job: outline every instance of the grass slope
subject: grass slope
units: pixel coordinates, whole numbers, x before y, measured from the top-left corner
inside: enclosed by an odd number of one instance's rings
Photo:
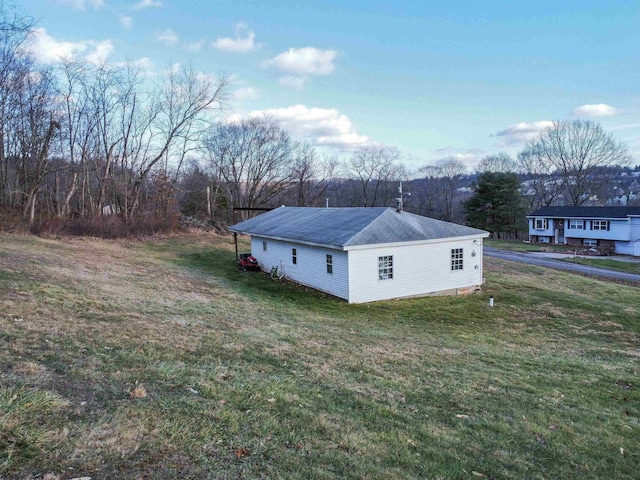
[[[575,258],[567,258],[565,261],[584,265],[602,268],[636,274],[640,274],[640,262],[629,262],[606,258],[600,257],[588,258],[579,257]]]
[[[391,479],[524,478],[637,479],[640,450],[639,359],[640,308],[637,288],[486,258],[487,284],[484,294],[462,297],[434,297],[354,306],[296,285],[268,280],[263,274],[237,272],[229,238],[196,236],[141,242],[76,239],[52,240],[0,234],[0,478],[158,478]],[[488,308],[488,295],[495,296],[495,308]]]

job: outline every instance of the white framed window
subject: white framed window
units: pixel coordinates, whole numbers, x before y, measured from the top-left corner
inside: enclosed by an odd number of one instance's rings
[[[548,227],[548,219],[544,219],[536,218],[534,224],[534,228],[537,230],[546,230]]]
[[[326,256],[326,270],[328,274],[332,274],[333,272],[333,268],[332,255],[328,254]]]
[[[609,230],[609,221],[607,220],[592,220],[591,225],[591,229],[594,230],[601,230],[605,231]]]
[[[451,250],[451,270],[454,271],[459,270],[463,270],[463,248],[456,248]]]
[[[297,263],[297,250],[296,248],[292,248],[292,262],[295,266]]]
[[[584,230],[585,226],[585,222],[586,221],[582,220],[571,219],[569,222],[569,229],[573,229]]]
[[[587,246],[591,246],[593,247],[598,246],[598,240],[596,239],[584,239],[583,241],[583,245]]]
[[[378,270],[379,280],[386,280],[393,279],[393,256],[379,256],[378,259]]]
[[[266,252],[267,250],[267,241],[263,241],[262,244],[263,251]]]

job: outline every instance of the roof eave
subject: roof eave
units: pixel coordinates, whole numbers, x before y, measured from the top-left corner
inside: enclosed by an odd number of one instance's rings
[[[546,218],[557,219],[585,219],[608,220],[627,220],[631,217],[637,216],[635,215],[628,215],[624,217],[619,217],[589,216],[567,215],[527,215],[526,218],[529,219],[542,217]]]
[[[491,234],[488,232],[483,232],[481,233],[463,236],[445,237],[430,239],[418,240],[399,242],[391,242],[374,244],[352,245],[343,247],[347,251],[354,250],[364,250],[370,248],[383,248],[405,246],[409,246],[429,244],[442,243],[450,241],[462,241],[481,238],[487,238]]]
[[[275,240],[280,241],[305,245],[336,250],[340,250],[342,251],[346,249],[343,245],[322,243],[299,239],[295,238],[264,234],[254,232],[246,231],[233,230],[229,229],[233,232],[271,240]]]

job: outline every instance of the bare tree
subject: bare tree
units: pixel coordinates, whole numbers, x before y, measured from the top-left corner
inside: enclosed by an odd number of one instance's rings
[[[292,187],[294,190],[294,203],[298,206],[317,206],[327,190],[329,186],[329,182],[335,173],[338,163],[336,157],[326,156],[321,159],[318,158],[316,150],[308,143],[299,144],[294,153],[294,157],[292,165]]]
[[[488,172],[499,173],[516,172],[518,168],[518,164],[516,162],[510,155],[505,152],[500,152],[498,153],[485,156],[479,161],[477,169],[478,172]]]
[[[130,193],[131,199],[128,208],[132,216],[139,206],[143,186],[152,169],[162,161],[164,165],[164,175],[168,177],[169,162],[174,162],[177,175],[187,154],[199,146],[210,124],[212,112],[223,110],[228,94],[229,78],[224,75],[215,78],[195,71],[192,66],[182,67],[170,70],[163,79],[161,85],[152,96],[148,105],[147,112],[137,126],[125,123],[127,131],[137,130],[139,139],[130,153],[134,182]]]
[[[34,222],[38,195],[50,171],[50,164],[49,150],[54,136],[60,128],[60,124],[56,119],[56,111],[54,102],[53,77],[49,71],[45,70],[36,71],[32,70],[17,81],[16,88],[16,101],[13,107],[15,115],[11,127],[15,148],[14,152],[15,170],[15,192],[20,194],[20,204],[23,209],[23,215],[29,219],[30,223]]]
[[[15,149],[16,145],[11,132],[19,115],[20,99],[26,76],[30,73],[33,67],[31,58],[21,51],[24,43],[33,24],[30,18],[18,15],[14,7],[3,0],[0,0],[0,202],[11,206],[18,198],[12,188],[15,166],[10,165],[15,159],[10,158],[16,154]]]
[[[557,121],[551,126],[542,131],[539,136],[530,142],[525,148],[526,155],[532,155],[540,161],[549,165],[549,169],[554,171],[562,180],[562,190],[567,203],[575,206],[583,204],[593,195],[597,195],[602,187],[602,179],[597,178],[594,174],[598,168],[619,165],[627,164],[630,159],[627,146],[616,140],[597,123],[592,121],[576,120],[572,121]]]
[[[520,171],[524,173],[526,179],[523,183],[523,194],[528,203],[529,212],[532,212],[543,206],[555,205],[561,195],[561,181],[559,177],[553,173],[553,166],[542,157],[537,154],[535,150],[526,148],[519,153],[517,159]]]
[[[395,194],[396,189],[390,182],[403,179],[404,175],[404,166],[398,163],[401,158],[400,152],[396,148],[371,146],[364,146],[356,151],[343,167],[346,175],[357,180],[360,192],[360,198],[355,202],[362,206],[369,207],[387,203]]]
[[[249,208],[263,206],[290,185],[292,177],[291,161],[295,146],[288,133],[266,117],[246,118],[234,123],[217,123],[209,132],[203,143],[214,178],[219,178],[225,188],[230,206]]]
[[[438,201],[441,205],[440,209],[441,213],[440,218],[446,221],[453,222],[462,218],[462,208],[461,203],[458,198],[458,189],[461,185],[461,181],[467,169],[466,165],[460,160],[453,158],[449,158],[439,162],[435,165],[425,166],[421,170],[427,178],[437,179],[437,182],[430,182],[435,192],[430,192],[430,194],[435,193]],[[438,210],[434,207],[431,211]],[[432,198],[432,202],[436,200]]]

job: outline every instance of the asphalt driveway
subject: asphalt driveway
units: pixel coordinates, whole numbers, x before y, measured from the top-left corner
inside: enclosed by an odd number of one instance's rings
[[[491,257],[539,266],[554,269],[614,280],[640,283],[640,275],[631,273],[616,271],[604,268],[583,265],[565,262],[557,258],[546,258],[541,255],[533,255],[530,253],[523,253],[504,250],[485,246],[484,249],[484,255]]]

